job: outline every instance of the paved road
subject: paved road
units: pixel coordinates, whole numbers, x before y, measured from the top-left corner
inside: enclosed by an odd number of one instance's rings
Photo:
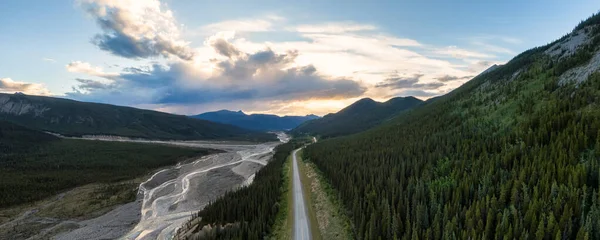
[[[293,187],[294,209],[294,240],[300,240],[311,239],[310,227],[307,213],[307,209],[304,198],[300,176],[298,168],[297,157],[296,158],[297,152],[301,149],[297,149],[292,152],[293,158]]]

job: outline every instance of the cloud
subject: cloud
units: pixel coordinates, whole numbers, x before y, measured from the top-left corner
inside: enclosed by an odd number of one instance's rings
[[[445,85],[444,83],[438,82],[422,83],[418,83],[420,78],[424,77],[424,74],[415,74],[408,77],[403,77],[397,76],[390,77],[379,83],[375,85],[376,88],[380,88],[399,89],[413,88],[426,89],[437,89]]]
[[[502,47],[484,42],[475,41],[471,43],[477,46],[481,49],[489,52],[493,52],[496,53],[513,55],[516,53],[515,52],[507,48]]]
[[[274,30],[274,22],[284,21],[285,19],[276,15],[272,15],[265,18],[257,19],[248,19],[230,20],[219,22],[214,23],[206,25],[197,30],[193,31],[192,35],[210,35],[225,31],[244,32],[265,32]]]
[[[431,92],[415,89],[411,90],[405,90],[400,92],[395,95],[398,96],[412,96],[417,97],[428,98],[441,95],[444,93],[441,93]]]
[[[57,61],[55,59],[49,58],[42,58],[43,61],[55,63]]]
[[[451,90],[461,85],[463,81],[455,81],[475,75],[485,69],[487,63],[497,63],[500,50],[473,43],[476,39],[465,39],[465,44],[471,44],[472,49],[465,49],[454,46],[434,46],[408,38],[390,35],[374,25],[347,21],[310,24],[289,24],[287,19],[274,15],[251,18],[238,18],[204,25],[189,31],[178,24],[168,7],[157,0],[140,1],[136,0],[117,1],[113,0],[78,0],[103,30],[91,41],[102,49],[119,56],[135,59],[165,56],[160,62],[145,61],[135,66],[123,66],[119,72],[112,69],[108,72],[84,62],[71,62],[66,70],[84,75],[78,76],[76,88],[67,96],[81,100],[106,102],[130,105],[156,106],[162,109],[183,109],[176,106],[230,106],[225,104],[252,102],[256,107],[265,104],[281,112],[289,112],[296,102],[304,102],[299,108],[310,109],[312,103],[324,104],[333,111],[344,101],[360,97],[378,97],[409,93],[423,97],[434,96]],[[200,36],[205,38],[201,45],[192,47],[181,36]],[[244,34],[267,31],[272,41],[258,40],[254,37],[264,38],[265,34]],[[515,39],[495,39],[501,42],[516,42]],[[255,107],[256,111],[264,112],[269,109]],[[324,103],[332,100],[335,104]]]
[[[67,71],[75,73],[81,73],[93,76],[105,78],[109,79],[113,79],[120,75],[118,74],[120,73],[114,73],[104,72],[102,68],[92,66],[90,63],[78,61],[75,61],[70,63],[65,66],[67,70]]]
[[[294,31],[302,33],[344,33],[349,32],[368,31],[372,31],[377,29],[377,27],[372,25],[365,24],[361,24],[350,22],[330,22],[328,23],[317,24],[309,25],[299,25],[292,28],[288,28],[288,30]]]
[[[128,103],[162,104],[198,104],[214,102],[224,102],[244,100],[298,100],[321,99],[341,99],[361,96],[367,89],[358,82],[351,78],[331,77],[320,74],[316,67],[312,65],[296,65],[297,51],[291,50],[282,53],[278,53],[269,48],[251,53],[241,51],[225,39],[212,39],[206,43],[218,54],[225,59],[220,60],[214,59],[210,61],[210,71],[205,71],[195,63],[183,61],[172,62],[166,65],[156,64],[144,67],[132,68],[126,68],[117,76],[108,75],[104,78],[118,80],[109,84],[105,84],[87,79],[79,79],[79,84],[73,92],[66,94],[73,98],[106,102],[109,95],[120,101],[129,98]],[[84,64],[75,64],[80,72],[87,72],[93,76],[100,76],[105,73],[95,67]]]
[[[75,80],[80,83],[78,86],[79,89],[87,91],[93,91],[101,89],[107,89],[114,88],[114,84],[109,84],[94,80],[88,79],[76,78]]]
[[[28,83],[15,81],[10,78],[0,78],[0,93],[10,93],[21,92],[26,94],[35,95],[49,95],[51,94],[49,90],[45,88],[42,84],[32,83]]]
[[[180,39],[180,31],[177,23],[171,11],[161,9],[162,4],[157,0],[122,0],[118,1],[110,0],[79,0],[80,5],[95,19],[97,23],[102,29],[103,33],[95,35],[92,40],[92,43],[101,49],[122,57],[134,59],[162,56],[166,57],[175,56],[184,60],[191,60],[194,56],[194,52],[188,45],[188,43]]]
[[[494,58],[495,56],[490,54],[482,53],[459,48],[456,46],[447,46],[449,47],[435,49],[432,53],[447,56],[460,59],[467,58]]]
[[[446,82],[458,80],[470,79],[474,77],[475,76],[470,75],[468,76],[464,76],[458,77],[460,76],[443,75],[443,76],[435,78],[437,80],[441,82]]]
[[[233,45],[223,38],[211,38],[208,40],[208,44],[219,54],[229,58],[235,57],[241,54],[241,52],[234,46]]]

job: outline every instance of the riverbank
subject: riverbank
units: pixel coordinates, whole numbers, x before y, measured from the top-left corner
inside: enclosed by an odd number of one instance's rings
[[[44,200],[0,210],[0,239],[112,239],[124,236],[132,238],[138,237],[151,239],[166,238],[180,226],[182,222],[189,218],[189,213],[200,209],[210,201],[235,188],[252,182],[254,173],[267,164],[274,147],[280,143],[275,142],[259,144],[197,141],[193,142],[170,142],[142,142],[149,144],[172,145],[191,148],[218,149],[220,153],[181,161],[175,165],[156,170],[152,174],[130,180],[106,184],[90,184],[75,188]],[[130,140],[119,140],[125,142],[130,142]]]

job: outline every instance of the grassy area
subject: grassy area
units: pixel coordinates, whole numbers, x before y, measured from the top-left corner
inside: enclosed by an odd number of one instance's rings
[[[101,199],[114,197],[124,189],[129,189],[133,187],[124,183],[114,184],[116,183],[137,178],[163,166],[173,165],[188,158],[214,153],[214,150],[185,148],[150,144],[94,141],[57,139],[46,142],[33,144],[25,149],[0,153],[0,208],[8,207],[35,201],[51,196],[72,188],[92,183],[102,183],[106,185],[97,191],[97,201],[102,201]],[[135,199],[135,194],[129,193],[118,197],[125,201],[129,201]]]
[[[321,233],[321,229],[318,217],[318,211],[323,211],[323,209],[317,208],[317,203],[313,193],[313,182],[314,178],[309,178],[306,167],[302,158],[302,149],[297,154],[298,165],[299,169],[302,186],[304,194],[304,198],[306,205],[308,213],[308,217],[310,222],[310,230],[312,235],[312,239],[316,240],[325,239]]]
[[[293,190],[292,179],[293,175],[292,168],[292,160],[291,155],[286,159],[285,165],[284,163],[282,174],[283,176],[283,182],[281,190],[281,195],[284,196],[280,202],[280,210],[276,218],[275,224],[273,228],[274,230],[272,235],[269,239],[292,239],[293,233]]]
[[[323,177],[314,164],[307,159],[300,158],[301,151],[299,154],[299,163],[303,178],[303,185],[308,188],[306,192],[311,208],[316,215],[316,221],[315,222],[321,235],[321,239],[352,239],[352,228],[350,219],[346,215],[334,189],[331,186]]]

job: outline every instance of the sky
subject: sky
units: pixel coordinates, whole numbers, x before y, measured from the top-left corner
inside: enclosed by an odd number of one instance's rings
[[[575,25],[600,9],[600,3],[592,0],[568,1],[561,0],[453,1],[441,0],[419,1],[265,1],[226,0],[212,1],[180,0],[7,0],[0,3],[0,92],[54,96],[78,100],[130,106],[181,114],[194,114],[223,109],[242,110],[248,113],[270,113],[280,115],[324,114],[336,111],[361,98],[369,97],[382,102],[393,97],[414,96],[423,99],[444,94],[458,87],[492,65],[504,63],[522,51],[551,42],[571,31]]]

